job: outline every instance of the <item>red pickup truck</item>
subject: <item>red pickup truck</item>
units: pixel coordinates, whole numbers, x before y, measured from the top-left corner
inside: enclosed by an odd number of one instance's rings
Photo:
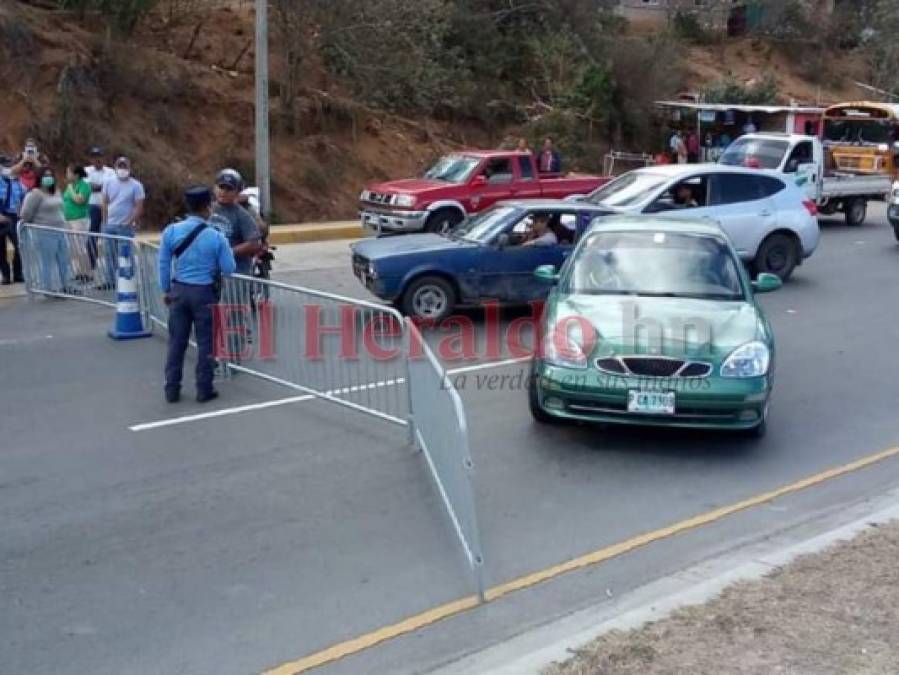
[[[611,179],[586,175],[538,174],[534,155],[526,152],[492,151],[462,151],[441,157],[421,178],[390,181],[367,186],[360,195],[360,217],[364,228],[369,231],[410,232],[421,231],[442,233],[449,230],[469,215],[479,212],[499,201],[507,199],[563,198],[575,194],[587,194]]]

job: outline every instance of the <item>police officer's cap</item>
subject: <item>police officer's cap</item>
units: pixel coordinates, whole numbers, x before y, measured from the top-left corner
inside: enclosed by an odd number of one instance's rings
[[[197,212],[207,207],[211,204],[213,197],[212,193],[209,187],[204,185],[195,185],[187,188],[184,193],[185,204],[190,212]]]

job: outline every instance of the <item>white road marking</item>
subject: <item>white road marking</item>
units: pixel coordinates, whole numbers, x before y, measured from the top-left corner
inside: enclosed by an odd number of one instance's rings
[[[447,370],[446,373],[450,375],[465,373],[492,368],[498,368],[510,365],[521,363],[528,361],[533,357],[527,356],[525,357],[513,358],[500,361],[495,361]]]
[[[305,394],[298,396],[276,399],[264,402],[239,406],[172,418],[130,426],[129,430],[133,432],[146,431],[236,414],[315,400],[317,396],[310,394]],[[528,361],[531,357],[523,357],[496,361],[447,370],[445,374],[450,375],[470,372],[492,368],[498,368]],[[332,396],[397,385],[405,382],[404,378],[393,379],[352,386],[325,392]]]
[[[303,395],[240,406],[162,420],[154,422],[139,424],[128,427],[131,432],[143,431],[223,416],[306,401],[313,399],[314,395]]]

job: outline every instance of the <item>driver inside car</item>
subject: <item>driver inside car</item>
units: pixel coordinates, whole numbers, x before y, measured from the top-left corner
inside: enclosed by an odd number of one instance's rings
[[[693,189],[688,184],[681,184],[677,186],[674,198],[674,204],[679,208],[697,208],[699,205],[694,195]]]
[[[552,246],[558,244],[558,239],[554,231],[548,227],[550,218],[548,214],[539,214],[534,216],[533,224],[527,238],[522,244],[526,246]]]

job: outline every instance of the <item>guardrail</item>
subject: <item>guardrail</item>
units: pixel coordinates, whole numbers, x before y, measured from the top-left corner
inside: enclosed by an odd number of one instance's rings
[[[467,427],[462,400],[416,326],[391,307],[313,289],[240,275],[225,277],[215,311],[215,352],[225,371],[242,373],[284,386],[406,429],[410,442],[420,448],[463,551],[479,595],[484,600],[483,554],[478,528]],[[20,241],[26,285],[30,293],[78,299],[115,307],[116,260],[121,256],[129,258],[138,282],[138,301],[146,326],[166,327],[168,312],[158,281],[158,246],[123,237],[20,224]]]

